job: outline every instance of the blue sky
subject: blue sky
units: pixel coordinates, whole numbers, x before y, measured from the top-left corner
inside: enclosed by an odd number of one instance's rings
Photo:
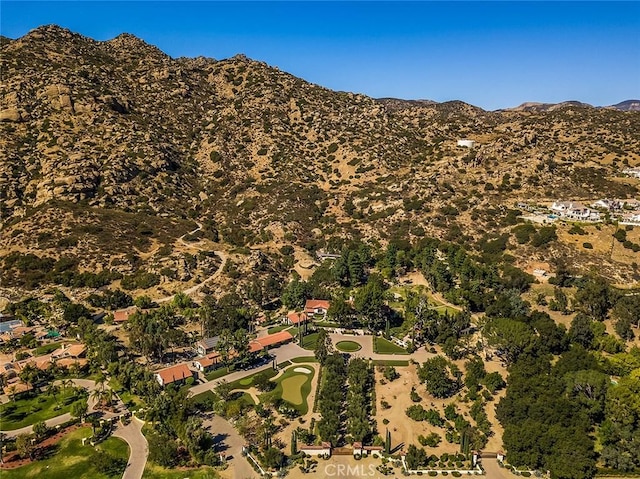
[[[607,105],[631,98],[640,98],[640,2],[242,2],[117,2],[33,2],[0,0],[0,27],[2,35],[15,38],[40,25],[54,23],[99,40],[107,40],[123,32],[133,33],[174,57],[200,55],[221,59],[241,53],[331,89],[362,93],[372,96],[443,101],[459,99],[487,109],[510,107],[526,101],[557,102],[565,100],[578,100],[597,105]]]

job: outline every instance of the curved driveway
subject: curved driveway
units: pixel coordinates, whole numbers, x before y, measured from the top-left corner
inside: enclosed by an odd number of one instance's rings
[[[133,417],[128,425],[124,426],[119,423],[112,436],[123,439],[129,446],[130,454],[127,466],[122,477],[124,479],[141,479],[146,465],[148,454],[148,443],[142,432],[143,421]]]

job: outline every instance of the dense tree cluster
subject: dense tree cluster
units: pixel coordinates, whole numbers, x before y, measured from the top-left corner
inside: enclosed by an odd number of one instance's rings
[[[328,356],[324,362],[322,378],[322,384],[320,392],[319,409],[322,417],[318,423],[318,430],[320,437],[323,441],[328,441],[335,445],[338,444],[341,432],[341,418],[345,396],[344,392],[347,369],[344,358],[341,354],[336,353]]]
[[[371,393],[374,384],[372,367],[364,360],[359,358],[355,358],[350,361],[348,365],[348,382],[347,405],[346,409],[347,417],[347,432],[355,441],[368,442],[375,431],[372,430],[372,422],[370,417],[371,403]]]

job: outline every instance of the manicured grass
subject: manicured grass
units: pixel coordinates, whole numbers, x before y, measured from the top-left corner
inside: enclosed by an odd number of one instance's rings
[[[59,348],[63,343],[62,341],[58,341],[60,342],[56,342],[40,346],[34,350],[34,355],[36,356],[40,356],[51,353],[52,352]]]
[[[402,367],[409,366],[409,361],[403,360],[373,360],[373,364],[375,365],[390,366],[395,366]]]
[[[44,478],[51,479],[107,479],[107,476],[97,471],[94,467],[92,457],[95,450],[101,450],[122,459],[126,462],[129,456],[129,447],[123,440],[111,437],[98,445],[94,448],[89,445],[83,446],[81,442],[82,438],[91,436],[91,428],[80,428],[64,437],[56,446],[52,455],[45,459],[11,470],[3,470],[0,476],[4,479]]]
[[[194,396],[193,397],[192,399],[194,404],[199,405],[197,404],[202,404],[210,400],[214,400],[216,398],[215,394],[212,391],[208,390],[204,392]]]
[[[292,404],[297,406],[301,406],[303,401],[301,389],[303,385],[307,380],[306,375],[302,374],[298,374],[300,375],[291,376],[285,379],[281,382],[282,386],[282,399]]]
[[[277,396],[288,402],[302,414],[306,414],[309,408],[307,399],[311,390],[312,380],[315,373],[314,369],[310,367],[308,369],[312,372],[309,374],[301,373],[295,371],[296,367],[292,367],[287,370],[277,380],[277,385],[274,391],[266,394]]]
[[[233,372],[233,368],[227,369],[226,367],[222,366],[206,374],[205,376],[208,381],[212,381],[213,380],[218,379],[232,372]]]
[[[214,469],[210,467],[205,467],[194,469],[169,469],[147,462],[142,478],[145,479],[182,479],[186,478],[193,479],[216,479],[220,477]]]
[[[315,350],[317,342],[318,337],[318,333],[314,332],[303,337],[300,346],[307,350],[311,350],[311,351]]]
[[[316,363],[318,362],[315,356],[302,356],[304,357],[299,357],[291,359],[292,364],[293,363]]]
[[[272,368],[269,368],[262,371],[258,372],[254,374],[238,380],[230,382],[231,389],[249,389],[253,384],[254,377],[257,375],[267,375],[268,378],[272,378],[277,375],[278,371],[277,371]]]
[[[275,326],[267,329],[268,334],[273,334],[282,331],[291,327],[291,325],[278,325],[280,326]]]
[[[340,327],[340,324],[336,322],[324,321],[314,321],[313,324],[319,327],[323,327],[334,328]]]
[[[70,411],[72,402],[87,396],[78,394],[71,388],[67,388],[66,392],[62,388],[55,398],[45,393],[29,396],[4,404],[0,406],[0,430],[14,430],[40,422],[66,413]]]
[[[360,344],[356,342],[352,341],[344,340],[346,341],[339,341],[335,346],[337,350],[344,352],[353,352],[358,351],[362,348]]]
[[[291,361],[287,360],[285,361],[277,364],[278,368],[280,368],[281,369],[291,365],[292,363]]]
[[[395,344],[383,338],[379,337],[374,337],[373,342],[373,348],[375,353],[382,354],[409,354],[406,350]]]

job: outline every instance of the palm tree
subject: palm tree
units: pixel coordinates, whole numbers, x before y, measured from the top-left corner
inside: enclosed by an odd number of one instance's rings
[[[63,389],[63,394],[66,394],[67,388],[72,386],[73,385],[73,381],[71,379],[67,378],[63,378],[60,382],[61,385]]]
[[[57,395],[60,391],[60,390],[59,386],[58,386],[52,382],[48,386],[46,391],[49,396],[53,396],[54,399],[56,403],[56,405],[58,404]]]
[[[17,390],[16,385],[11,385],[9,388],[9,393],[12,400],[13,401],[15,402],[15,398],[16,390]]]

